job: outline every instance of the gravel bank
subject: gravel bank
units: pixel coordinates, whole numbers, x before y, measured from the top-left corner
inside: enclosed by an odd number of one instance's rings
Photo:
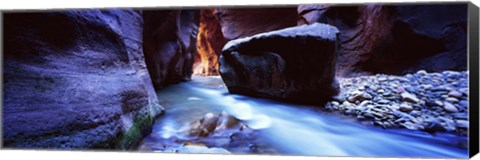
[[[341,92],[334,100],[327,103],[323,111],[339,113],[349,116],[355,117],[363,123],[380,126],[384,128],[406,128],[412,130],[419,130],[432,133],[437,132],[449,132],[459,135],[466,136],[469,123],[468,120],[468,72],[462,72],[446,71],[439,73],[428,73],[422,70],[415,73],[402,76],[396,76],[380,74],[372,76],[364,76],[360,77],[339,79]]]

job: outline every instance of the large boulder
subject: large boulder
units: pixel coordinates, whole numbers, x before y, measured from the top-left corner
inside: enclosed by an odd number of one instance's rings
[[[148,69],[151,76],[154,87],[158,89],[172,83],[176,83],[190,80],[193,72],[193,65],[195,56],[197,53],[197,47],[196,43],[199,19],[199,10],[143,10],[143,17],[144,22],[143,41],[144,43],[143,48]]]
[[[132,147],[146,134],[150,132],[154,117],[160,114],[164,110],[159,104],[145,64],[142,48],[142,39],[143,23],[141,13],[131,10],[83,10],[77,11],[30,13],[4,13],[4,32],[3,101],[2,110],[3,120],[2,137],[4,147],[13,148],[60,148],[64,149],[83,148],[115,148],[126,149]]]
[[[298,11],[300,17],[298,24],[309,24],[317,22],[328,23],[337,27],[341,33],[339,39],[341,44],[337,66],[337,75],[349,77],[361,75],[367,75],[379,73],[398,74],[412,73],[422,69],[431,72],[437,72],[445,70],[466,70],[467,12],[466,2],[457,4],[439,4],[393,5],[371,4],[348,6],[324,5],[299,5]]]
[[[225,46],[220,57],[220,73],[230,92],[243,94],[260,97],[264,97],[289,101],[304,103],[322,103],[338,93],[338,85],[335,79],[335,65],[337,50],[337,35],[339,32],[337,28],[330,25],[315,23],[313,24],[300,26],[259,34],[249,37],[229,41]]]

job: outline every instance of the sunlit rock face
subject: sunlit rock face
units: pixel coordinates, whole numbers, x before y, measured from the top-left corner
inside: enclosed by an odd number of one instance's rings
[[[302,103],[322,103],[338,93],[338,85],[335,79],[335,62],[337,51],[337,40],[338,28],[329,25],[314,23],[314,24],[288,28],[229,41],[225,46],[220,57],[220,73],[230,93],[236,93]]]
[[[155,88],[159,89],[169,84],[190,80],[193,72],[193,64],[197,49],[196,40],[198,29],[199,14],[197,10],[161,10],[157,11],[149,10],[145,10],[143,13],[144,26],[143,37],[145,58],[150,75]]]
[[[220,55],[222,47],[225,45],[226,41],[222,34],[220,25],[218,21],[213,13],[215,9],[205,9],[200,11],[200,21],[198,34],[197,41],[197,52],[198,50],[197,59],[194,65],[194,73],[197,74],[209,76],[214,75],[219,75],[218,68],[218,56]]]
[[[296,6],[291,7],[263,8],[217,8],[214,13],[217,17],[219,21],[222,28],[222,32],[225,38],[229,40],[251,36],[260,33],[281,29],[297,25],[297,15]]]
[[[307,5],[299,5],[298,10],[300,18],[297,24],[308,24],[316,22],[328,23],[337,27],[340,31],[340,46],[337,67],[337,74],[346,77],[378,73],[401,74],[414,72],[422,69],[432,72],[447,70],[466,70],[466,30],[467,6],[463,4],[456,5],[452,4],[446,5],[387,5],[367,4],[369,5],[351,6]]]
[[[144,61],[142,46],[142,31],[143,26],[141,13],[131,10],[84,10],[80,11],[31,13],[4,13],[4,32],[3,101],[2,109],[3,121],[3,147],[38,148],[128,148],[134,146],[143,136],[149,132],[154,117],[164,111],[159,104]]]

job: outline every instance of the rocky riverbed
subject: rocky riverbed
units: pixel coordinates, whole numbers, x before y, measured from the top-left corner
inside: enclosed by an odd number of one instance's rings
[[[468,118],[468,72],[462,72],[446,71],[438,73],[430,73],[422,70],[410,75],[398,76],[379,74],[372,76],[365,76],[350,78],[339,79],[339,83],[341,88],[341,92],[334,100],[327,103],[321,110],[334,113],[339,113],[356,118],[365,124],[380,126],[384,128],[405,128],[411,130],[419,130],[432,133],[439,132],[448,132],[463,136],[467,136],[467,130],[469,125]]]

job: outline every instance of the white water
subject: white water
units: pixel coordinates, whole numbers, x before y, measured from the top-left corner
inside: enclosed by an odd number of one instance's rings
[[[469,151],[454,146],[457,142],[466,140],[466,138],[447,134],[439,134],[434,136],[423,132],[417,132],[401,129],[384,129],[377,127],[367,126],[359,124],[354,121],[328,115],[315,111],[315,107],[296,105],[238,95],[229,94],[219,77],[195,77],[193,81],[170,86],[158,92],[160,103],[166,107],[166,114],[155,123],[152,134],[142,143],[154,143],[155,137],[168,138],[175,135],[178,128],[186,123],[200,118],[205,114],[209,112],[219,113],[224,111],[246,122],[252,128],[260,130],[260,138],[274,147],[280,154],[299,155],[335,156],[356,156],[406,157],[466,158]]]

